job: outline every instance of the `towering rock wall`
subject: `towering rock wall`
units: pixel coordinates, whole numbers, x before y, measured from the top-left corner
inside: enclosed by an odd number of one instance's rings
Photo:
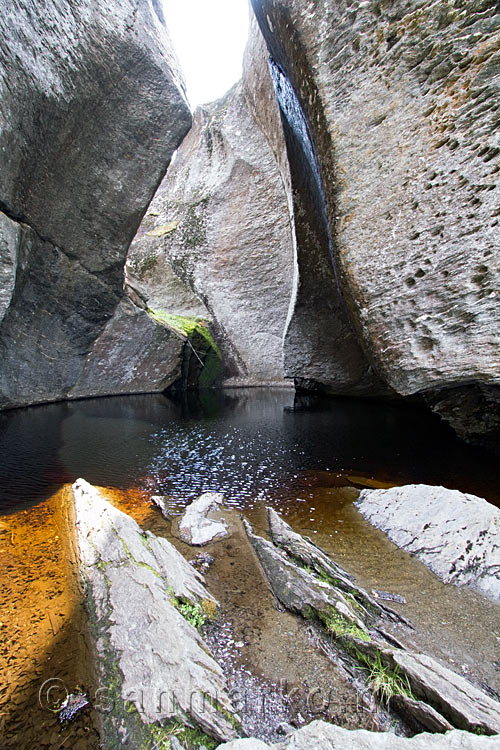
[[[498,249],[498,174],[500,167],[498,124],[500,25],[498,4],[489,0],[421,0],[349,2],[345,0],[251,0],[272,57],[298,96],[313,140],[323,185],[339,282],[363,348],[379,375],[402,396],[477,382],[492,386],[500,384],[498,314],[500,271]]]
[[[107,379],[79,379],[93,358],[105,363],[109,353],[93,346],[120,303],[118,327],[124,337],[134,337],[138,315],[141,319],[141,330],[153,325],[142,310],[128,311],[132,326],[124,326],[123,269],[127,248],[173,152],[188,129],[191,118],[159,5],[155,0],[126,0],[102,4],[92,0],[48,0],[41,5],[33,0],[11,0],[0,14],[0,166],[0,319],[0,408],[93,393],[153,389],[172,382],[162,359],[155,355],[146,367],[136,361],[144,377],[133,380],[124,348],[122,360]],[[180,344],[164,328],[157,336],[172,353]]]
[[[283,338],[292,289],[293,269],[293,242],[289,208],[289,176],[279,115],[261,38],[251,40],[257,54],[247,53],[244,78],[220,100],[197,109],[192,129],[182,144],[154,199],[129,252],[128,269],[146,287],[150,308],[157,304],[169,313],[182,312],[182,299],[170,291],[172,270],[205,307],[205,316],[213,321],[226,362],[226,379],[248,383],[282,382],[283,376]]]

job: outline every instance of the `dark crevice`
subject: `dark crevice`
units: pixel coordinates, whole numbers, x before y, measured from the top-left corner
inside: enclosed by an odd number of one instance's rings
[[[336,282],[340,296],[342,296],[335,256],[333,241],[330,230],[324,190],[314,143],[307,121],[297,96],[290,81],[281,66],[270,55],[269,60],[269,67],[286,135],[289,130],[299,146],[303,163],[300,171],[303,176],[306,190],[311,197],[320,219],[328,246]],[[290,139],[287,139],[287,149],[291,149]],[[295,154],[297,157],[297,150],[295,146]]]

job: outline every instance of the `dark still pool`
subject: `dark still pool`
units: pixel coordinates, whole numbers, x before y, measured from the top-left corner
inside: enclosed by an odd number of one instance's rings
[[[61,728],[47,703],[49,694],[53,705],[61,684],[67,690],[92,692],[93,679],[81,596],[75,582],[70,514],[67,510],[67,486],[80,477],[106,490],[108,498],[145,528],[169,538],[169,527],[150,502],[151,495],[166,495],[179,510],[204,491],[223,492],[227,506],[245,515],[259,531],[265,524],[264,505],[274,506],[298,532],[306,533],[350,570],[362,585],[404,594],[408,603],[405,612],[418,625],[413,644],[472,672],[498,690],[494,660],[500,637],[498,607],[491,602],[477,607],[478,595],[441,584],[421,563],[414,562],[365,521],[337,488],[387,487],[412,483],[434,484],[473,493],[499,505],[500,472],[497,457],[460,441],[440,419],[415,406],[344,399],[327,401],[298,397],[288,389],[238,389],[189,395],[176,402],[161,394],[73,401],[0,413],[0,678],[0,746],[7,748],[70,748],[97,750],[99,742],[91,712],[67,728]],[[231,644],[243,642],[251,624],[260,648],[246,647],[231,657],[231,681],[248,680],[272,686],[293,661],[295,672],[284,675],[289,680],[301,680],[303,670],[314,668],[329,682],[327,667],[309,654],[306,628],[292,616],[277,612],[268,590],[258,587],[236,537],[228,547],[229,555],[207,579],[222,606]],[[213,644],[222,654],[227,645]],[[344,726],[356,726],[354,716]],[[259,727],[250,717],[251,731]],[[182,550],[189,559],[193,550]]]
[[[10,411],[0,414],[0,512],[9,514],[49,497],[64,484],[81,477],[94,484],[125,489],[131,488],[176,496],[181,503],[208,489],[224,492],[228,503],[242,509],[285,492],[303,472],[329,471],[375,478],[390,484],[417,483],[438,484],[479,494],[497,503],[500,468],[497,459],[485,451],[462,443],[440,419],[419,408],[357,400],[313,401],[296,397],[292,390],[236,389],[189,396],[177,403],[162,395],[131,396],[75,401]]]

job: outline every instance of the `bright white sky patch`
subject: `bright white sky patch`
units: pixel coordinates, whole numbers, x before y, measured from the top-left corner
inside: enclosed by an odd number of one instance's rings
[[[241,77],[243,52],[246,44],[248,32],[249,6],[247,0],[163,0],[163,4],[166,22],[186,80],[188,98],[193,109],[200,104],[209,102],[219,98]]]

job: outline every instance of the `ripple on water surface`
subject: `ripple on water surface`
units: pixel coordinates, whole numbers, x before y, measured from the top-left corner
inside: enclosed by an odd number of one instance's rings
[[[72,689],[86,678],[82,652],[74,649],[77,668],[70,657],[76,643],[81,641],[79,608],[66,570],[59,512],[63,486],[81,476],[94,484],[113,489],[112,500],[143,524],[161,533],[158,513],[150,508],[149,494],[169,494],[180,509],[201,492],[211,490],[223,492],[229,505],[246,513],[255,522],[262,518],[262,504],[274,504],[296,529],[312,535],[357,575],[362,584],[379,588],[401,587],[415,618],[424,605],[422,621],[437,642],[455,658],[459,670],[472,668],[473,653],[457,635],[457,644],[451,643],[447,625],[456,618],[456,630],[467,631],[467,615],[458,615],[441,584],[430,581],[428,572],[408,571],[377,530],[371,530],[352,507],[339,503],[335,488],[348,484],[361,486],[372,478],[387,485],[417,482],[442,485],[472,492],[498,504],[499,469],[495,457],[460,442],[441,420],[414,407],[346,400],[326,402],[296,399],[291,391],[254,389],[207,393],[174,402],[162,395],[121,397],[70,402],[0,413],[0,512],[0,562],[3,648],[2,683],[12,683],[0,695],[8,747],[38,747],[65,747],[70,737],[60,737],[54,717],[30,709],[37,705],[40,680],[52,674],[56,665],[65,673]],[[494,611],[489,609],[485,620],[474,615],[474,595],[463,595],[460,606],[469,608],[470,641],[477,643],[479,659],[492,660],[492,638],[480,630],[494,630]],[[433,625],[432,602],[442,596],[443,613]],[[93,748],[91,725],[81,747]],[[382,554],[387,564],[376,563]]]

